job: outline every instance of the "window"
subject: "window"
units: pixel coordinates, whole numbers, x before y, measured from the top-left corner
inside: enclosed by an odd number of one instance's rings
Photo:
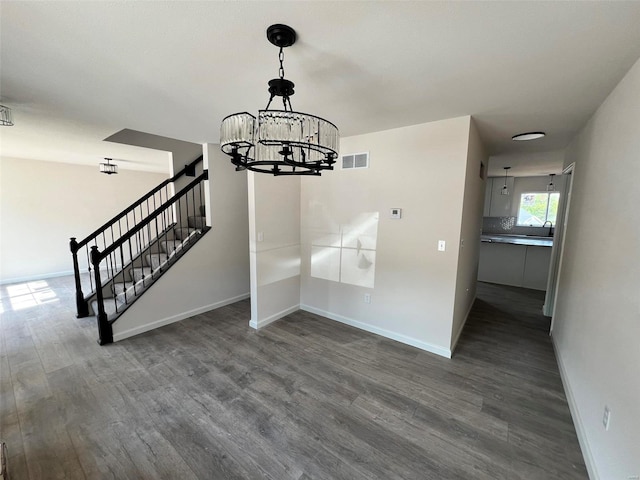
[[[560,194],[559,192],[530,192],[521,194],[517,220],[517,226],[527,226],[542,227],[548,221],[555,225]]]

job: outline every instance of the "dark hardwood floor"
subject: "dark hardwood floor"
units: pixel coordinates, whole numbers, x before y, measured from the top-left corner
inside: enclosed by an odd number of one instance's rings
[[[305,312],[297,312],[257,333],[248,327],[249,301],[244,301],[102,348],[96,344],[95,319],[75,319],[73,285],[69,277],[3,287],[0,348],[0,437],[8,444],[11,479],[261,479],[507,479],[512,480],[587,479],[587,475],[560,380],[548,333],[548,321],[540,313],[543,297],[538,291],[480,284],[476,303],[451,361]]]

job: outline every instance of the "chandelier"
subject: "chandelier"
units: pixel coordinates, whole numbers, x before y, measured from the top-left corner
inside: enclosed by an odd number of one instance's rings
[[[231,157],[231,163],[235,165],[237,171],[248,169],[255,172],[268,173],[275,175],[320,175],[322,170],[332,170],[337,158],[339,141],[339,131],[333,123],[314,115],[293,111],[290,98],[294,93],[294,83],[284,78],[284,49],[294,44],[296,40],[296,32],[288,25],[276,24],[267,28],[267,37],[270,43],[279,48],[279,77],[268,82],[270,95],[266,108],[258,111],[258,118],[247,112],[237,113],[224,118],[221,125],[220,140],[221,150]],[[269,109],[275,97],[282,97],[283,110]]]

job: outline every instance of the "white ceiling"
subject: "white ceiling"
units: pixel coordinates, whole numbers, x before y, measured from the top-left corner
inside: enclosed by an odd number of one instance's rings
[[[254,113],[267,104],[266,81],[277,76],[277,50],[265,38],[266,27],[273,23],[288,23],[300,34],[297,44],[285,50],[285,76],[296,83],[293,109],[324,116],[339,126],[342,137],[470,114],[475,116],[491,155],[540,157],[538,153],[562,149],[640,56],[640,2],[241,2],[236,1],[166,2],[0,2],[1,29],[0,102],[13,108],[15,127],[0,127],[1,155],[6,156],[96,164],[104,155],[129,160],[132,168],[167,170],[165,153],[101,140],[125,128],[197,143],[218,142],[220,120],[228,114],[246,110]],[[539,129],[549,133],[545,139],[528,143],[510,141],[512,134]]]

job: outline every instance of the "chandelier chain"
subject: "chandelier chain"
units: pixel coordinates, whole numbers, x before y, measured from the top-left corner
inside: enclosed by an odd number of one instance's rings
[[[282,47],[280,47],[279,56],[279,61],[280,65],[279,70],[279,77],[280,79],[284,79],[284,68],[283,64],[284,60],[284,51]]]

